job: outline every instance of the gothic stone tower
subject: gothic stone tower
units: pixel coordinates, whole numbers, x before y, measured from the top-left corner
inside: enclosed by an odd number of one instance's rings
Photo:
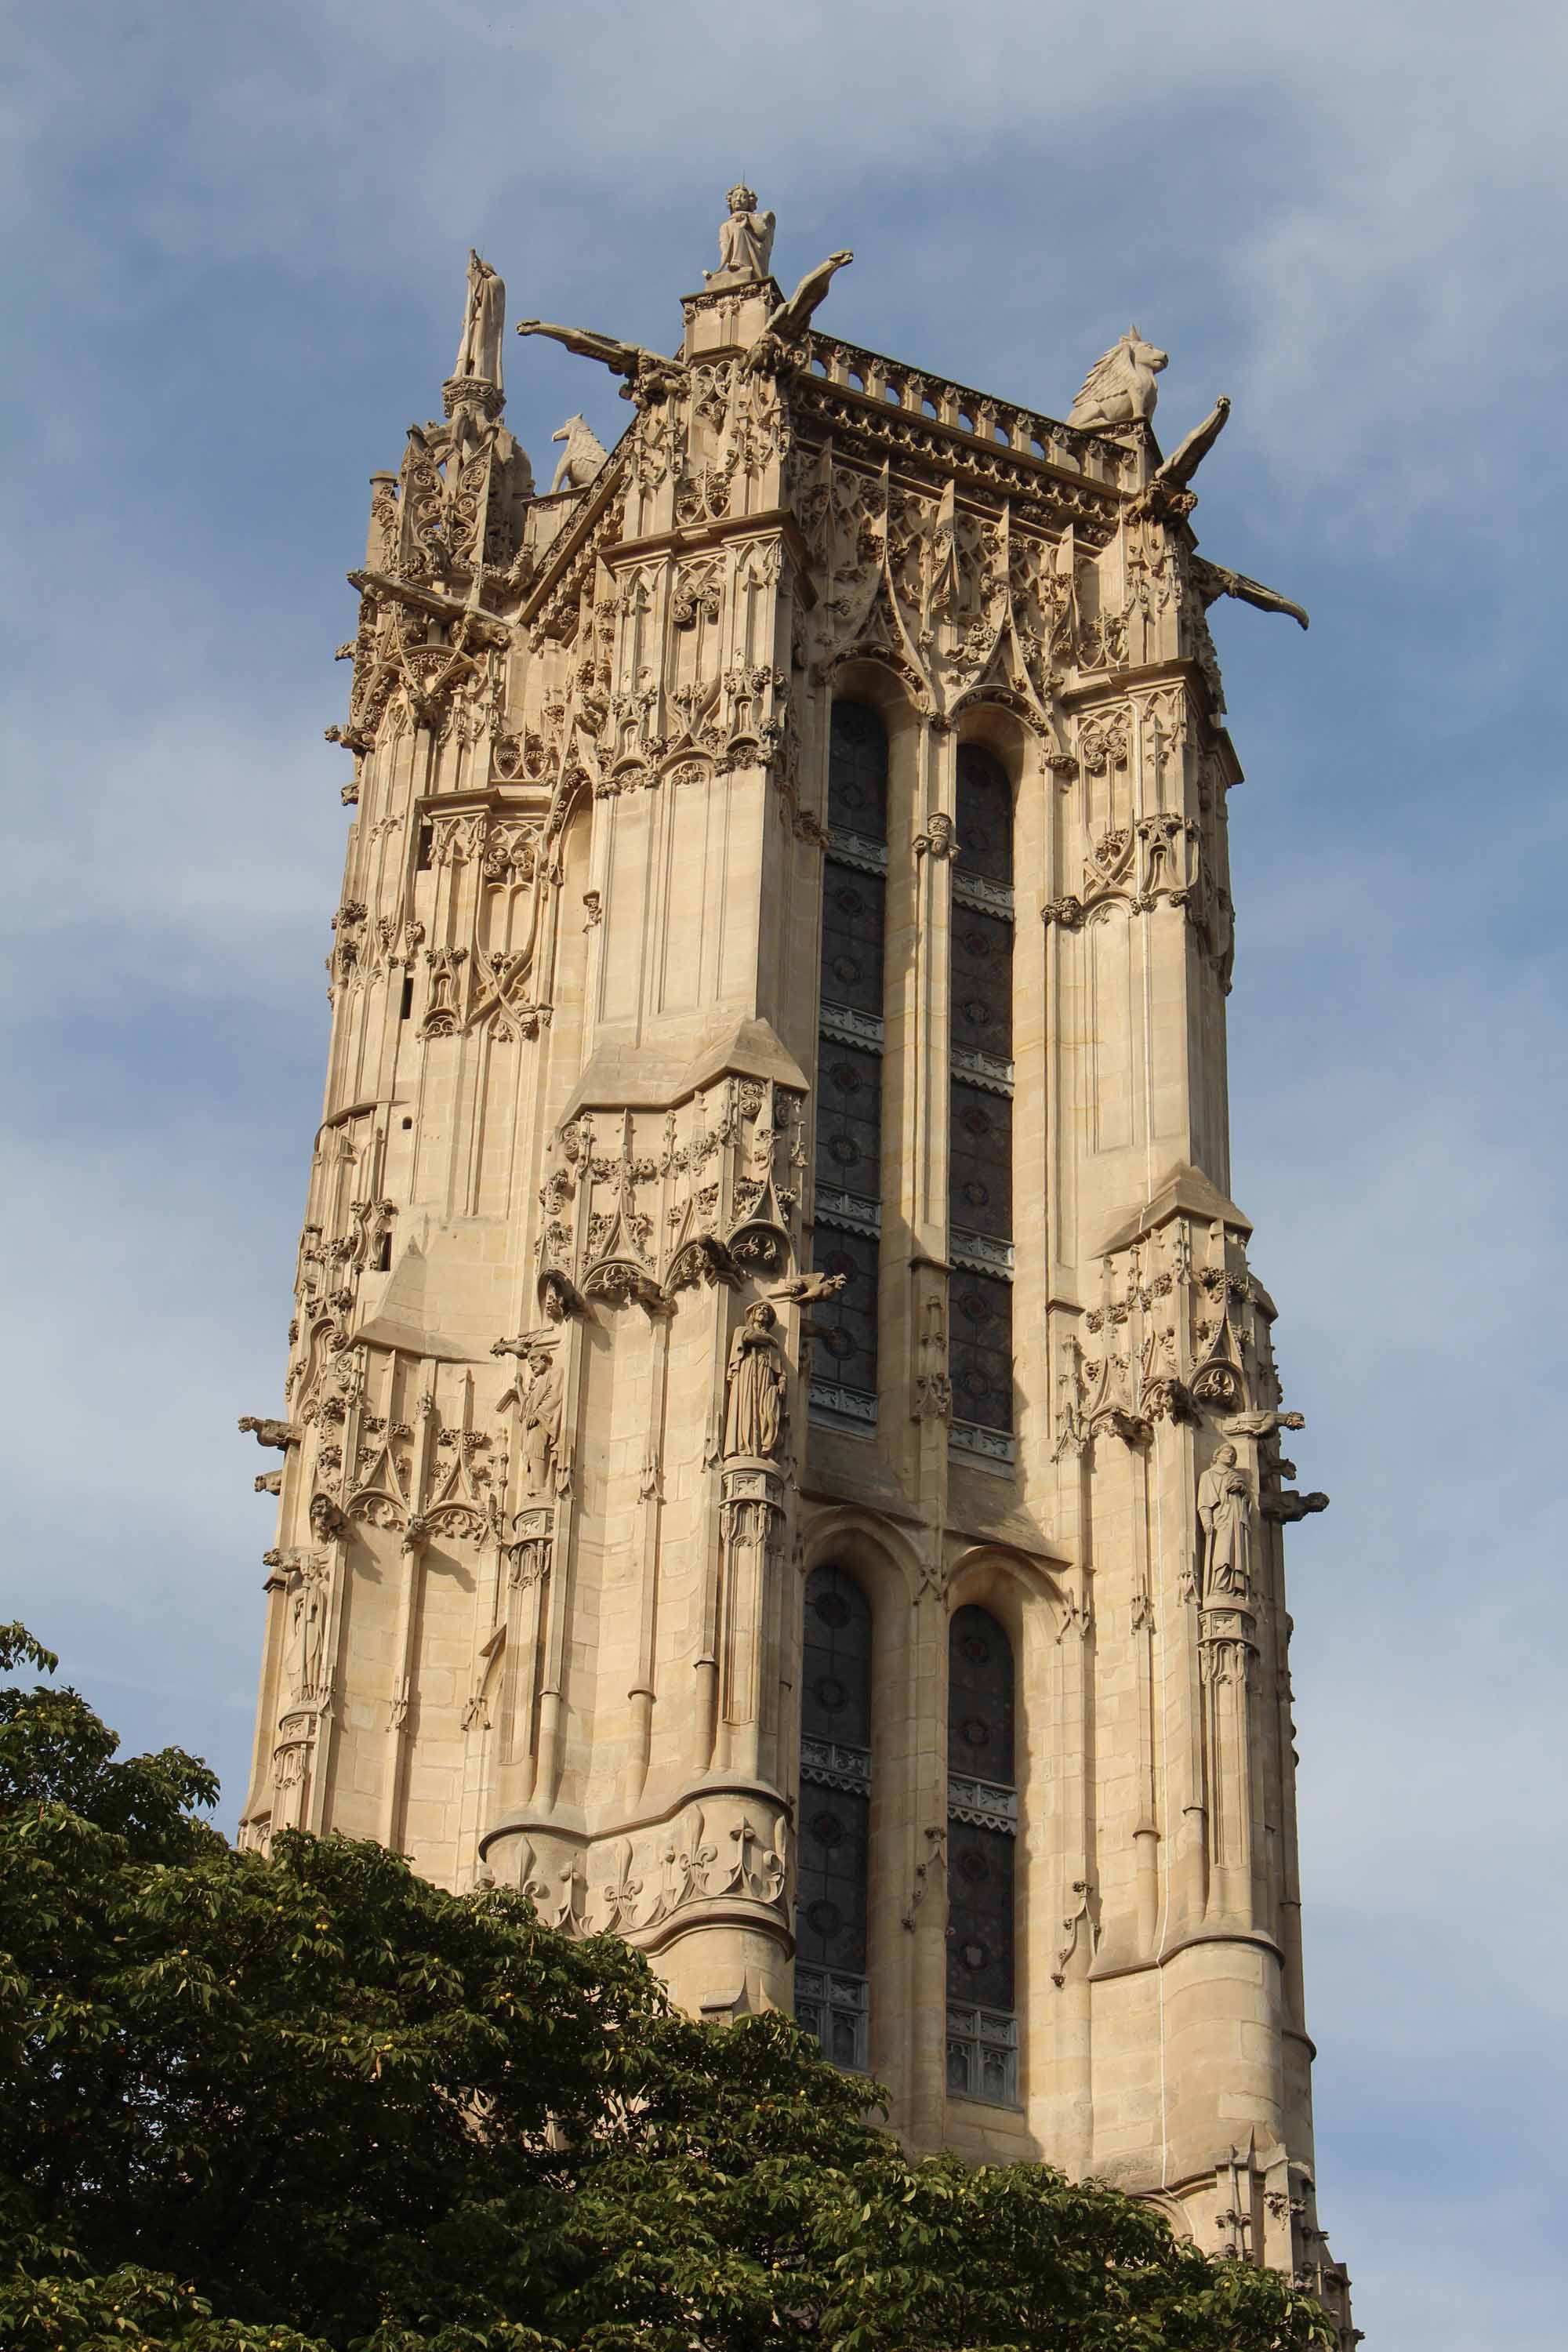
[[[1342,2315],[1344,2288],[1315,2225],[1281,1530],[1325,1499],[1289,1488],[1269,1297],[1249,1266],[1249,1221],[1229,1197],[1225,1011],[1233,962],[1226,799],[1238,780],[1205,609],[1220,593],[1284,601],[1196,555],[1190,485],[1225,404],[1163,464],[1148,421],[1163,355],[1132,333],[1094,371],[1065,424],[857,348],[811,325],[842,254],[784,298],[768,273],[773,221],[738,189],[706,289],[687,297],[678,357],[526,320],[626,379],[627,429],[608,455],[577,417],[548,494],[502,422],[500,281],[477,259],[444,421],[411,431],[399,472],[374,476],[347,725],[354,814],[331,954],[331,1051],[297,1276],[284,1420],[245,1424],[282,1453],[254,1771],[245,1835],[289,1823],[382,1838],[456,1890],[486,1874],[525,1889],[554,1927],[623,1934],[701,2015],[792,2004],[841,2063],[881,2078],[906,2142],[994,2160],[1039,2156],[1154,2198],[1194,2237],[1310,2278]]]

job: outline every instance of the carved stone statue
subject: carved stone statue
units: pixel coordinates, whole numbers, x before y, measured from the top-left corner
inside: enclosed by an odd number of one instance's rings
[[[782,1439],[785,1387],[785,1370],[773,1334],[776,1320],[775,1309],[763,1300],[751,1305],[732,1342],[729,1360],[724,1435],[724,1454],[770,1458],[777,1455]]]
[[[311,1501],[309,1512],[310,1526],[318,1541],[326,1542],[336,1538],[343,1530],[345,1523],[342,1513],[328,1496],[318,1492]]]
[[[530,1378],[521,1399],[522,1492],[529,1496],[544,1496],[552,1491],[553,1469],[558,1456],[563,1373],[550,1351],[540,1348],[530,1357]]]
[[[852,249],[837,250],[804,277],[791,295],[773,309],[761,334],[749,348],[741,362],[743,374],[777,374],[790,362],[792,353],[796,361],[804,359],[804,341],[815,313],[826,294],[836,272],[854,261]]]
[[[454,372],[455,378],[477,378],[500,388],[502,381],[502,340],[504,329],[505,285],[495,270],[470,249],[468,275],[468,291],[461,341]]]
[[[1135,325],[1090,370],[1066,421],[1069,426],[1080,429],[1108,429],[1152,418],[1157,400],[1156,374],[1168,364],[1168,354],[1142,340]]]
[[[1252,1488],[1247,1474],[1239,1468],[1236,1446],[1226,1443],[1217,1449],[1212,1464],[1198,1481],[1197,1513],[1205,1534],[1205,1555],[1203,1593],[1205,1602],[1224,1594],[1246,1599],[1251,1591]]]
[[[323,1562],[308,1554],[300,1559],[289,1605],[289,1631],[285,1656],[285,1677],[289,1697],[294,1701],[310,1700],[321,1696],[328,1597],[328,1575]]]
[[[741,183],[728,191],[728,215],[719,232],[720,263],[718,270],[703,272],[708,284],[752,282],[769,277],[776,216],[772,211],[758,214],[755,192]]]
[[[587,488],[605,461],[607,451],[580,412],[568,418],[552,436],[552,441],[566,443],[550,488],[552,496],[562,490]]]

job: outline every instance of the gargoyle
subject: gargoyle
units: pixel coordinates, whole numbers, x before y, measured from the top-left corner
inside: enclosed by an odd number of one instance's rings
[[[254,1433],[259,1446],[282,1450],[300,1443],[302,1433],[298,1424],[283,1420],[246,1415],[238,1420],[237,1427],[240,1433]]]
[[[1305,609],[1260,583],[1204,559],[1194,557],[1190,570],[1194,586],[1205,608],[1222,595],[1233,597],[1265,611],[1283,613],[1296,619],[1304,631],[1310,624]]]
[[[815,312],[826,296],[834,275],[854,259],[852,249],[837,251],[803,278],[792,294],[772,312],[763,331],[742,358],[742,366],[744,373],[764,373],[778,370],[805,333]]]
[[[1165,521],[1176,522],[1185,520],[1196,504],[1196,493],[1190,488],[1192,478],[1223,430],[1230,414],[1231,402],[1222,394],[1208,416],[1180,443],[1174,452],[1159,466],[1133,506]]]
[[[591,331],[531,319],[519,321],[516,331],[522,336],[540,334],[556,341],[574,354],[596,360],[613,373],[628,380],[623,388],[623,397],[661,401],[682,390],[688,379],[685,365],[655,352]]]
[[[836,1294],[845,1286],[847,1278],[843,1274],[828,1275],[814,1272],[791,1277],[773,1286],[766,1295],[770,1300],[804,1303],[824,1299]]]

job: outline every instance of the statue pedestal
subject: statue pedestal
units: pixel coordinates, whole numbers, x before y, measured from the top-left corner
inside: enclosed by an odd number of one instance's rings
[[[504,392],[497,385],[480,377],[453,377],[445,383],[442,389],[444,416],[450,421],[460,406],[466,405],[478,410],[488,418],[494,420],[500,417],[504,408]]]
[[[748,278],[731,272],[712,278],[703,291],[681,298],[685,331],[681,357],[688,362],[707,352],[749,347],[765,329],[769,319],[784,298],[774,279]]]

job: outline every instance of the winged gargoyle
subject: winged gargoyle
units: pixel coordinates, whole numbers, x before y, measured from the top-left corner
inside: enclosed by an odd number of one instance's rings
[[[592,331],[531,319],[519,321],[516,331],[522,336],[540,334],[556,341],[574,353],[598,361],[614,373],[627,379],[622,389],[622,396],[644,401],[667,399],[684,388],[688,373],[683,364],[657,352]]]
[[[787,362],[792,351],[801,342],[837,272],[854,260],[852,249],[837,250],[803,278],[791,295],[773,310],[762,332],[746,352],[741,365],[744,373],[775,373]]]

